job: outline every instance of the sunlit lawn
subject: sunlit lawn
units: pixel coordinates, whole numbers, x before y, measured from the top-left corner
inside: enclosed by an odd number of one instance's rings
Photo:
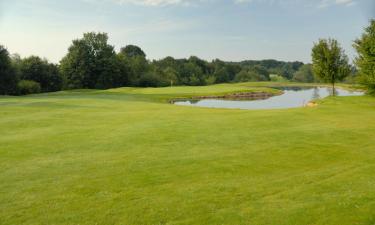
[[[367,96],[357,97],[332,97],[322,100],[317,108],[301,108],[282,110],[238,110],[186,107],[167,104],[169,98],[243,91],[278,91],[246,83],[198,87],[152,88],[145,89],[125,88],[102,91],[73,91],[22,97],[0,97],[0,224],[225,224],[375,224],[375,98]]]

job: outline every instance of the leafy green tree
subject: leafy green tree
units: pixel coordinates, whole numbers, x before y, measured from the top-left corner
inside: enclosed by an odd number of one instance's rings
[[[350,74],[351,68],[348,62],[348,58],[339,44],[337,40],[331,39],[320,39],[318,43],[315,43],[312,50],[312,54],[313,70],[315,75],[323,81],[331,83],[333,88],[333,94],[334,92],[336,82],[341,81]]]
[[[216,69],[213,75],[216,79],[215,78],[216,82],[221,83],[229,82],[233,79],[231,79],[231,75],[230,73],[224,65],[223,67]]]
[[[309,83],[314,82],[314,76],[311,64],[307,64],[300,67],[298,71],[294,73],[293,77],[293,81],[300,82]]]
[[[17,76],[16,78],[15,72],[12,66],[11,60],[8,51],[4,47],[0,45],[0,95],[6,95],[13,94],[16,92],[17,86]]]
[[[121,47],[120,53],[121,53],[127,57],[131,57],[129,58],[136,57],[141,57],[146,58],[146,54],[144,52],[140,47],[133,45],[128,45],[122,48]]]
[[[181,82],[182,84],[194,86],[205,85],[204,75],[202,70],[200,66],[193,62],[188,62],[183,65],[181,73],[181,77],[182,81]]]
[[[20,71],[20,79],[25,80],[34,81],[40,84],[42,92],[50,92],[57,91],[61,90],[62,86],[62,78],[59,73],[58,68],[55,64],[50,63],[46,60],[42,60],[42,59],[36,56],[32,56],[21,60]]]
[[[151,71],[151,70],[150,66],[146,58],[146,55],[140,47],[133,45],[129,45],[121,49],[119,55],[125,60],[121,62],[126,62],[127,65],[129,69],[128,76],[129,81],[130,85],[135,86],[140,86],[139,82],[141,81],[142,76],[143,76],[147,75],[145,74]],[[145,79],[147,79],[151,77],[151,76],[149,73]]]
[[[66,88],[97,88],[102,89],[120,86],[123,84],[116,83],[121,75],[121,70],[119,67],[119,62],[113,46],[108,44],[108,35],[105,33],[98,33],[92,32],[90,33],[85,33],[82,39],[73,40],[72,44],[68,50],[68,54],[60,61],[60,69],[66,83]]]
[[[177,72],[174,68],[170,67],[166,67],[168,68],[164,69],[162,75],[163,73],[163,78],[172,86],[178,84],[178,74]]]
[[[360,81],[362,83],[368,87],[370,92],[375,93],[375,21],[374,19],[370,21],[370,26],[366,28],[364,33],[361,38],[357,39],[354,43],[354,47],[358,53],[358,57],[356,58],[355,63],[358,68],[358,72]]]
[[[131,69],[129,60],[122,54],[117,54],[117,61],[118,65],[119,73],[115,82],[116,82],[114,86],[114,87],[118,87],[130,85]]]

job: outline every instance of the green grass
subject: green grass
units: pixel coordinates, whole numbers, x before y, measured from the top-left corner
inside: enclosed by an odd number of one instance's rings
[[[125,88],[104,91],[86,90],[18,97],[0,97],[0,224],[130,224],[347,224],[375,224],[375,98],[367,96],[355,97],[333,97],[322,100],[318,107],[281,110],[244,110],[212,109],[177,106],[165,103],[169,98],[243,91],[275,91],[263,87],[271,83],[247,83],[202,87],[149,88],[145,89]]]

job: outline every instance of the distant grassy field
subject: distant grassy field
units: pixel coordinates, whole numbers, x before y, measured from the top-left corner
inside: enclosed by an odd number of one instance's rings
[[[245,83],[197,87],[151,88],[142,89],[125,88],[102,91],[92,90],[73,91],[20,97],[0,97],[0,224],[39,224],[244,224],[375,224],[375,98],[367,96],[353,97],[331,97],[320,101],[318,107],[281,110],[236,110],[187,107],[171,105],[165,102],[170,98],[244,91],[278,91],[264,87],[271,83]]]

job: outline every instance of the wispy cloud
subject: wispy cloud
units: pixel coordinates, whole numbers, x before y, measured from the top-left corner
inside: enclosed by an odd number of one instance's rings
[[[301,4],[314,7],[323,8],[336,5],[341,6],[350,6],[355,5],[357,0],[232,0],[237,4],[254,3],[274,5],[274,4],[283,5],[301,5]]]
[[[341,6],[352,6],[358,3],[354,0],[321,0],[319,4],[318,3],[318,8],[325,8],[336,5]]]
[[[316,7],[320,8],[324,8],[335,5],[342,6],[350,6],[355,5],[357,0],[229,0],[235,4],[251,4],[255,3],[259,4],[278,5],[304,5]],[[213,3],[218,3],[222,0],[82,0],[88,2],[109,2],[121,5],[131,4],[136,5],[147,6],[151,7],[170,6],[196,6],[200,4],[209,2],[215,4]]]
[[[109,3],[113,3],[121,5],[131,4],[134,5],[148,6],[152,7],[163,6],[177,5],[184,6],[189,6],[196,5],[202,2],[209,1],[207,0],[82,0],[86,2],[97,3],[101,3],[105,2]]]

